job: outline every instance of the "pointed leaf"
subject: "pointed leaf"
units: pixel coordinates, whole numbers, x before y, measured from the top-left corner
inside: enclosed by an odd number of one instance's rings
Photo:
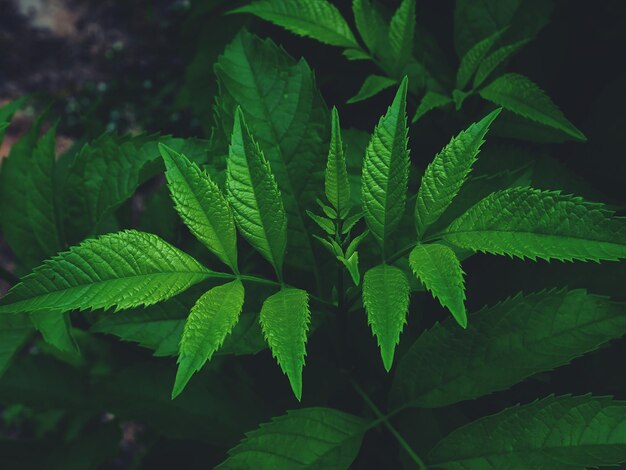
[[[617,466],[626,460],[626,402],[613,400],[609,397],[588,396],[574,396],[550,397],[522,406],[508,408],[495,415],[485,417],[454,431],[437,444],[428,457],[428,462],[434,467],[445,469],[481,470],[487,468],[524,468],[564,470]]]
[[[418,240],[422,238],[427,228],[437,221],[451,203],[464,183],[472,168],[490,125],[501,111],[495,110],[479,122],[475,123],[452,139],[427,167],[422,178],[417,197],[415,216]]]
[[[407,80],[405,76],[400,86],[393,102],[384,116],[380,119],[368,144],[363,164],[361,196],[366,221],[371,231],[384,248],[385,243],[388,237],[397,226],[405,210],[406,196],[408,184],[409,151],[407,147],[406,97],[407,89]]]
[[[410,252],[409,263],[415,275],[441,304],[450,311],[457,322],[463,328],[467,328],[467,317],[464,303],[465,299],[464,274],[459,260],[453,250],[446,246],[439,244],[418,245]]]
[[[451,319],[437,324],[420,336],[403,357],[398,366],[392,393],[394,403],[409,403],[422,407],[439,407],[479,397],[495,391],[504,390],[533,375],[565,365],[575,358],[597,349],[603,344],[626,334],[626,304],[613,302],[607,298],[590,294],[583,290],[552,290],[511,298],[471,315],[467,330],[461,330]]]
[[[346,234],[350,232],[353,227],[363,218],[364,214],[363,212],[359,212],[347,218],[344,222],[342,228],[342,234]]]
[[[367,423],[361,418],[329,408],[303,408],[303,409],[288,411],[286,415],[275,418],[270,422],[262,424],[259,428],[246,434],[246,438],[237,446],[229,451],[229,458],[216,468],[220,470],[241,470],[245,469],[266,470],[301,468],[332,470],[344,470],[350,467],[359,451]]]
[[[159,150],[166,166],[166,176],[171,195],[177,210],[183,221],[194,235],[200,241],[211,251],[235,272],[237,272],[237,254],[235,225],[232,213],[220,189],[211,179],[209,175],[186,157],[163,144],[159,144]]]
[[[495,43],[501,36],[504,30],[500,30],[482,40],[477,43],[470,49],[466,53],[461,60],[457,73],[456,84],[456,89],[463,90],[476,71],[486,55]]]
[[[348,100],[347,103],[351,104],[365,100],[378,94],[384,90],[394,86],[397,82],[397,80],[384,76],[376,75],[370,75],[365,80],[357,94]]]
[[[266,299],[261,309],[260,320],[263,332],[273,354],[284,373],[288,376],[294,394],[300,402],[302,391],[302,370],[305,362],[307,333],[310,321],[310,313],[308,303],[308,293],[304,290],[293,288],[285,288]]]
[[[152,304],[171,297],[185,290],[192,285],[210,277],[226,277],[222,274],[210,271],[188,255],[167,243],[155,235],[129,230],[87,240],[48,260],[10,290],[0,303],[0,313],[17,313],[25,311],[56,310],[61,311],[117,307],[119,309]]]
[[[250,13],[284,28],[298,35],[312,38],[324,43],[336,46],[350,48],[360,48],[349,26],[337,8],[326,0],[291,0],[287,2],[280,0],[259,0],[231,11],[231,13]]]
[[[529,38],[519,41],[512,44],[504,46],[496,50],[485,58],[480,64],[476,72],[473,83],[473,88],[478,88],[500,64],[506,60],[529,42]]]
[[[369,50],[373,53],[378,53],[381,49],[383,44],[387,41],[388,27],[376,7],[368,0],[353,0],[352,6],[354,17],[358,32]]]
[[[78,345],[71,331],[71,324],[69,314],[56,311],[38,311],[30,314],[32,322],[37,330],[41,333],[44,341],[62,352],[73,354],[79,353]]]
[[[307,214],[323,231],[329,235],[334,235],[336,230],[333,221],[325,217],[317,215],[307,210]]]
[[[373,333],[377,338],[384,366],[387,371],[392,368],[395,348],[399,342],[399,338],[405,324],[408,311],[410,286],[404,272],[393,266],[383,264],[370,269],[366,272],[363,279],[363,302],[368,318],[368,323],[371,327]]]
[[[351,206],[350,199],[350,185],[348,179],[345,156],[341,136],[341,131],[338,112],[336,108],[332,108],[331,140],[328,154],[327,165],[325,175],[325,193],[328,200],[333,206],[340,217],[344,218]]]
[[[347,259],[344,257],[337,257],[338,260],[345,266],[349,273],[356,287],[360,284],[360,273],[358,263],[358,252],[353,252]]]
[[[391,19],[388,36],[390,49],[388,53],[390,54],[393,61],[393,71],[396,76],[400,76],[404,68],[412,57],[416,18],[415,15],[415,0],[403,0]]]
[[[346,257],[350,258],[352,254],[355,253],[357,249],[360,244],[369,234],[369,230],[365,230],[364,232],[354,238],[349,244],[346,250]]]
[[[338,215],[335,209],[325,204],[319,199],[319,198],[315,200],[327,217],[333,220],[337,219]]]
[[[4,374],[15,354],[24,344],[33,331],[32,323],[27,315],[24,314],[20,315],[4,315],[0,316],[0,377]]]
[[[201,369],[204,365],[221,346],[238,321],[244,302],[244,287],[240,280],[235,280],[229,283],[213,288],[200,297],[192,309],[186,322],[181,340],[176,379],[171,398],[178,396],[183,390],[193,374]]]
[[[232,207],[239,230],[252,246],[262,254],[274,267],[279,277],[281,277],[286,244],[287,221],[280,193],[269,164],[258,145],[254,140],[245,122],[242,111],[238,107],[236,115],[227,163],[227,199]]]
[[[589,203],[578,197],[524,187],[515,187],[494,193],[482,200],[454,221],[440,236],[458,247],[495,254],[505,254],[521,258],[570,260],[616,260],[626,257],[626,218],[612,217],[612,213],[599,204]]]
[[[231,133],[236,105],[241,105],[251,131],[270,163],[283,197],[283,203],[288,216],[289,231],[288,242],[289,255],[288,263],[309,269],[315,265],[309,226],[305,211],[312,206],[323,183],[324,161],[320,156],[328,152],[329,120],[325,103],[316,87],[313,73],[305,61],[295,61],[273,42],[260,39],[243,30],[227,47],[215,66],[215,71],[220,87],[220,91],[217,108],[223,128],[227,135]]]
[[[453,100],[448,96],[436,92],[428,91],[423,97],[412,119],[412,123],[414,123],[427,113],[432,110],[445,106],[453,102]]]
[[[479,92],[482,97],[512,112],[539,123],[556,129],[577,140],[586,141],[585,135],[569,121],[541,88],[525,76],[513,73],[500,76]]]

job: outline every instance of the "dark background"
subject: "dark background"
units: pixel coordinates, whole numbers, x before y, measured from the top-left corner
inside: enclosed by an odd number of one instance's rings
[[[60,151],[83,139],[91,139],[106,130],[161,132],[183,137],[209,137],[213,121],[212,107],[216,88],[211,66],[228,41],[245,25],[260,36],[270,36],[295,57],[305,57],[315,71],[325,102],[339,107],[343,126],[371,131],[392,98],[393,90],[356,105],[345,105],[368,74],[377,72],[372,64],[345,61],[338,49],[296,36],[247,16],[221,16],[235,3],[215,1],[144,1],[0,0],[0,103],[28,93],[36,98],[33,105],[18,115],[3,144],[1,156],[28,126],[36,111],[49,102],[60,119]],[[597,2],[557,0],[549,24],[507,66],[507,70],[522,73],[538,83],[588,139],[588,143],[514,143],[536,157],[541,183],[556,190],[564,186],[580,189],[587,198],[609,202],[618,210],[626,206],[626,149],[626,73],[622,64],[626,41],[626,2],[619,0]],[[507,391],[437,412],[410,412],[398,419],[398,426],[417,449],[424,449],[439,435],[467,420],[495,412],[515,402],[527,402],[550,393],[609,394],[626,400],[626,381],[623,371],[626,343],[622,340],[550,374],[541,374]],[[624,265],[616,263],[599,265],[531,263],[478,255],[465,262],[469,311],[524,290],[528,292],[557,286],[586,287],[591,291],[626,301]],[[226,444],[206,443],[202,437],[173,439],[141,417],[117,423],[102,400],[102,414],[87,427],[94,433],[94,443],[112,441],[111,450],[101,459],[108,468],[127,468],[133,461],[137,468],[206,468],[224,459]],[[236,382],[245,373],[238,386],[254,390],[258,405],[247,403],[244,409],[257,408],[258,418],[251,418],[251,430],[257,422],[296,405],[279,370],[267,351],[254,357],[238,358],[228,373]],[[435,111],[411,128],[412,162],[423,168],[450,137],[487,110],[480,98],[471,98],[461,112]],[[33,402],[52,399],[46,393],[34,394],[27,407],[11,419],[20,388],[0,382],[0,397],[5,405],[0,424],[0,437],[19,440],[0,451],[8,459],[30,450],[43,419]],[[337,372],[328,370],[326,345],[314,339],[310,343],[306,374],[312,390],[306,394],[302,405],[328,404],[357,414],[365,412],[349,393],[330,394]],[[454,46],[453,1],[418,1],[418,27],[430,32],[442,50],[441,64],[454,72],[459,62]],[[364,383],[388,382],[379,362],[364,318],[354,318],[350,326],[354,343],[355,374]],[[370,432],[354,468],[377,468],[398,450],[386,432]],[[160,366],[165,362],[173,375],[173,360],[152,359],[149,353],[134,345],[115,344],[114,361]],[[426,312],[423,324],[430,324],[442,314],[436,302],[422,295],[411,307]],[[59,439],[52,430],[36,440],[39,452],[54,453]],[[53,367],[50,378],[42,378],[41,388],[68,387],[64,375]],[[14,266],[10,250],[1,244],[0,261],[9,271]],[[415,334],[410,320],[399,349],[407,348]],[[381,407],[385,407],[385,387],[379,387],[374,398]],[[350,1],[336,2],[351,23]],[[173,420],[165,426],[188,426],[184,420]],[[50,421],[67,431],[68,420]],[[541,161],[542,155],[550,155],[550,163]],[[89,446],[81,444],[82,451],[88,454]],[[356,353],[366,349],[367,358]]]

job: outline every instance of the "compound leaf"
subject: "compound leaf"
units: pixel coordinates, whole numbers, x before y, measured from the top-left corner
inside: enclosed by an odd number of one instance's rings
[[[180,343],[180,347],[176,379],[172,394],[173,399],[181,393],[193,374],[201,369],[204,365],[220,347],[237,322],[244,304],[244,287],[240,280],[235,280],[226,284],[212,288],[198,299],[187,318]]]
[[[615,466],[626,461],[626,402],[613,400],[609,397],[588,396],[553,396],[525,405],[506,409],[497,414],[480,419],[454,431],[438,443],[428,456],[428,462],[436,468],[466,470],[493,468],[525,468],[567,470]]]
[[[286,468],[318,468],[328,470],[347,470],[358,454],[367,423],[361,418],[334,409],[318,407],[288,411],[286,415],[274,418],[270,422],[262,424],[258,429],[248,433],[241,443],[229,451],[229,458],[216,468],[222,470],[242,470],[246,469],[271,470]]]
[[[409,263],[415,275],[424,285],[440,302],[442,306],[449,309],[458,324],[464,328],[467,328],[467,317],[465,307],[464,273],[459,260],[453,250],[443,244],[419,244],[410,252]]]
[[[544,191],[526,187],[514,187],[490,194],[454,221],[440,236],[458,247],[495,254],[505,254],[522,258],[569,261],[574,260],[616,260],[626,257],[626,218],[612,217],[613,213],[603,208],[601,204],[589,203],[581,198],[552,191]]]
[[[482,145],[486,134],[491,124],[501,111],[495,110],[480,121],[475,123],[452,139],[427,167],[421,181],[417,197],[415,214],[418,239],[422,238],[427,228],[438,220],[455,198],[470,172]]]
[[[282,277],[282,269],[286,245],[287,220],[280,193],[269,164],[260,148],[253,138],[245,122],[241,108],[237,108],[227,163],[226,197],[232,207],[239,230],[252,246],[257,250],[273,265],[279,277]]]
[[[482,97],[512,112],[539,123],[556,129],[577,140],[586,141],[584,134],[571,123],[539,86],[523,75],[512,73],[508,73],[497,78],[479,92]]]
[[[341,135],[341,131],[339,117],[337,109],[332,108],[331,140],[328,155],[325,177],[325,193],[328,200],[331,203],[338,215],[342,218],[347,214],[351,206],[350,197],[350,185],[347,172],[345,155]]]
[[[407,147],[407,129],[406,106],[407,78],[404,77],[392,104],[377,125],[367,147],[363,164],[361,192],[361,197],[366,221],[371,231],[384,248],[385,242],[390,234],[397,226],[405,210],[406,196],[408,184],[409,151]]]
[[[67,311],[77,309],[92,309],[116,307],[120,309],[152,304],[169,298],[185,290],[192,285],[210,277],[224,277],[223,274],[213,272],[204,267],[191,257],[152,234],[129,230],[87,240],[46,261],[10,290],[0,304],[0,313],[34,312],[44,310]]]
[[[480,41],[467,51],[462,58],[457,72],[456,83],[456,88],[460,90],[464,89],[467,84],[474,74],[486,55],[493,46],[496,41],[501,37],[503,31],[500,30]]]
[[[467,330],[461,330],[450,320],[443,321],[422,334],[410,348],[399,363],[393,386],[393,402],[408,403],[421,407],[440,407],[475,398],[497,391],[504,390],[533,375],[565,365],[575,358],[597,349],[603,344],[626,334],[626,304],[614,302],[605,297],[590,294],[583,290],[554,290],[513,297],[471,315]]]
[[[221,191],[206,172],[202,170],[185,156],[160,143],[159,149],[165,163],[167,182],[178,213],[183,221],[194,235],[198,239],[221,260],[237,273],[237,259],[236,230],[232,212]]]
[[[305,362],[307,333],[310,322],[310,313],[308,303],[308,293],[304,290],[293,288],[284,288],[264,301],[260,314],[260,321],[263,333],[270,348],[279,365],[288,378],[295,396],[300,401],[302,393],[302,370]]]
[[[377,75],[368,76],[355,96],[347,100],[347,103],[351,104],[365,100],[378,94],[384,90],[389,88],[397,83],[397,80],[385,76]]]
[[[377,337],[378,343],[381,350],[381,355],[385,369],[389,371],[393,364],[395,348],[399,342],[399,338],[405,324],[409,305],[409,294],[410,288],[409,283],[403,271],[394,266],[382,264],[367,271],[364,276],[362,290],[363,302],[373,334]]]
[[[529,42],[528,38],[502,47],[496,50],[485,58],[480,64],[476,72],[473,83],[473,87],[476,88],[481,85],[498,66],[516,52]]]
[[[359,49],[359,46],[349,26],[337,8],[326,0],[291,0],[287,2],[280,0],[260,0],[236,9],[230,13],[250,13],[284,28],[298,35],[312,38],[326,44],[342,47]]]

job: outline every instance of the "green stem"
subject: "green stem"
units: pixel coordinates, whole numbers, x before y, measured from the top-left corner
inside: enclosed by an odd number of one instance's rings
[[[239,279],[243,281],[253,282],[261,284],[274,286],[279,287],[294,287],[287,284],[257,276],[241,274],[237,275],[225,273],[216,273],[222,277],[232,279]],[[319,297],[309,293],[309,297],[319,303],[327,306],[335,308],[335,304]]]
[[[427,467],[423,461],[415,452],[401,435],[389,421],[391,415],[384,415],[370,399],[363,389],[353,380],[351,380],[352,385],[356,391],[376,416],[378,418],[376,422],[382,422],[396,439],[409,456],[416,464],[420,470],[427,470]],[[400,410],[399,408],[396,412]]]

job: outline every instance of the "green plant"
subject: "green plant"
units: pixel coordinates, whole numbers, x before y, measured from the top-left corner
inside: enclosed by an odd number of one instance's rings
[[[233,381],[237,395],[252,380],[240,371],[221,374],[224,355],[252,355],[268,346],[297,398],[315,407],[287,401],[289,410],[247,434],[218,468],[349,468],[359,453],[365,434],[384,425],[403,450],[412,468],[582,468],[626,463],[626,402],[602,396],[558,394],[478,418],[433,442],[427,455],[415,451],[391,419],[417,409],[426,424],[431,412],[507,389],[532,376],[548,372],[625,335],[626,304],[576,288],[558,288],[518,294],[468,315],[462,263],[479,253],[538,261],[617,261],[626,257],[626,220],[608,206],[555,190],[533,188],[526,173],[511,169],[475,175],[487,135],[506,109],[581,141],[584,137],[537,87],[521,75],[505,74],[482,86],[494,70],[527,41],[523,39],[490,52],[506,31],[502,29],[475,44],[463,56],[451,96],[442,94],[413,54],[415,1],[404,0],[388,24],[368,1],[353,1],[356,24],[366,47],[360,45],[337,9],[325,0],[261,0],[234,11],[253,13],[298,33],[341,48],[349,59],[373,60],[388,76],[370,76],[353,102],[398,84],[394,99],[361,148],[362,133],[341,127],[338,109],[328,110],[306,61],[295,61],[275,43],[242,30],[214,64],[220,90],[216,104],[217,126],[210,141],[156,135],[118,136],[107,133],[56,160],[54,148],[55,125],[39,137],[46,115],[41,116],[4,162],[0,182],[3,233],[27,274],[0,301],[0,370],[5,370],[14,354],[36,328],[62,360],[75,365],[94,346],[82,335],[110,334],[153,350],[155,355],[179,357],[171,395],[181,427],[202,433],[213,415],[193,419],[195,400],[236,407],[255,402],[246,395],[231,397],[226,385],[209,397],[203,394],[207,381]],[[474,92],[499,106],[455,135],[420,173],[411,155],[420,152],[419,139],[408,140],[407,94],[425,92],[413,121],[429,110],[455,102],[457,109]],[[330,382],[348,384],[370,411],[341,411],[307,393],[307,340],[316,336],[324,338],[314,353],[330,357],[322,367]],[[378,346],[382,367],[392,376],[390,390],[377,384],[370,388],[389,404],[384,412],[375,404],[353,368],[369,359],[359,354],[377,347],[367,339],[361,351],[351,348],[355,319],[368,324]],[[140,184],[164,173],[167,186],[155,191],[150,224],[124,230],[118,213]],[[428,291],[450,315],[426,327],[411,302],[424,301]],[[170,232],[176,216],[163,210],[168,197],[192,238]],[[410,311],[417,339],[406,349],[400,341]],[[0,133],[4,129],[23,99],[0,109]],[[114,386],[106,384],[102,403],[125,412],[109,395]],[[243,417],[257,423],[255,414],[244,406]],[[87,324],[89,334],[71,325]],[[174,239],[190,247],[181,251]]]

